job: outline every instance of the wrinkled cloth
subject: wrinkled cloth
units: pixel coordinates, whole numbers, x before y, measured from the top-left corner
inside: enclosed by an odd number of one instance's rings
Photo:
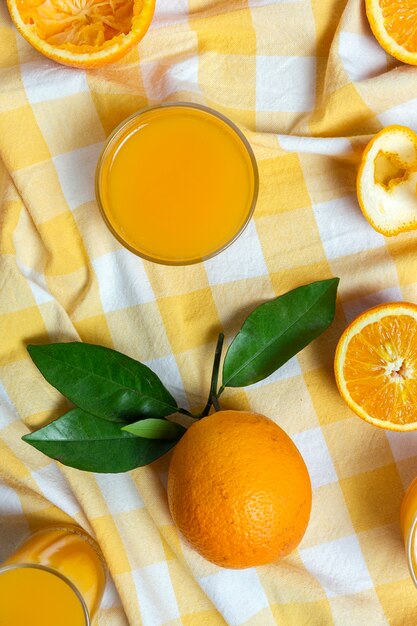
[[[398,434],[371,427],[351,413],[337,392],[332,369],[336,342],[348,322],[371,305],[394,300],[417,301],[416,234],[386,238],[375,232],[362,216],[356,200],[355,181],[362,150],[373,134],[390,123],[403,124],[417,130],[417,68],[401,64],[385,53],[371,34],[362,0],[157,0],[155,17],[145,38],[125,59],[102,69],[83,71],[58,65],[33,50],[14,30],[4,2],[0,5],[0,435],[0,562],[30,531],[57,521],[78,523],[98,539],[111,575],[97,622],[98,626],[244,626],[363,626],[416,626],[417,597],[408,574],[399,522],[402,493],[417,473],[417,437],[414,433]],[[253,307],[303,283],[334,276],[341,278],[336,319],[330,329],[268,379],[251,387],[227,391],[222,397],[223,408],[252,409],[271,417],[290,434],[307,462],[313,484],[313,508],[308,530],[297,552],[272,565],[238,571],[218,568],[195,554],[175,529],[167,507],[166,482],[169,454],[147,467],[116,476],[85,473],[55,463],[20,440],[22,435],[67,411],[67,403],[42,377],[27,356],[26,344],[76,340],[112,347],[147,364],[157,372],[182,405],[197,411],[205,404],[216,337],[221,330],[229,341]],[[94,199],[94,171],[106,137],[123,119],[147,105],[169,101],[188,101],[209,105],[233,119],[251,143],[258,163],[260,179],[259,200],[252,220],[240,238],[218,257],[190,267],[166,267],[146,262],[124,249],[105,227]]]

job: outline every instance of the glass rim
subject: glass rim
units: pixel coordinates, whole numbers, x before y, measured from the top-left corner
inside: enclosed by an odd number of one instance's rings
[[[122,121],[108,136],[98,159],[95,172],[95,198],[102,217],[113,236],[126,248],[138,257],[151,262],[167,266],[184,266],[197,264],[205,261],[221,253],[235,242],[247,227],[253,215],[256,206],[259,190],[259,173],[256,159],[252,148],[249,142],[237,125],[226,116],[210,107],[197,103],[182,101],[172,101],[143,107]],[[231,130],[235,132],[241,141],[249,157],[253,174],[253,192],[250,206],[244,221],[232,238],[216,250],[201,258],[183,261],[167,260],[158,259],[140,252],[121,237],[110,222],[103,207],[100,194],[100,175],[102,164],[110,145],[118,134],[134,119],[147,112],[155,110],[174,107],[190,108],[203,111],[223,121]]]
[[[91,549],[95,552],[101,563],[106,582],[108,578],[108,567],[97,540],[88,532],[82,527],[74,523],[52,523],[37,529],[37,530],[30,534],[19,544],[18,548],[34,537],[45,532],[56,531],[62,531],[69,534],[75,535],[87,543]]]
[[[28,563],[14,563],[3,566],[0,566],[0,575],[8,571],[15,569],[37,569],[45,571],[54,575],[59,578],[69,586],[75,594],[80,602],[82,607],[85,619],[85,626],[91,626],[91,623],[89,613],[85,601],[77,587],[64,575],[51,567],[40,564]]]

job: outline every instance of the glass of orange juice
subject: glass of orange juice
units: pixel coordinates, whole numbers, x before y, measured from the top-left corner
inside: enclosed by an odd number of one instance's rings
[[[7,626],[89,626],[100,603],[106,580],[106,569],[103,558],[97,545],[91,537],[77,526],[64,525],[42,529],[35,533],[20,546],[15,553],[4,562],[0,568],[0,624]]]
[[[255,158],[249,143],[239,129],[223,115],[205,106],[186,103],[168,103],[139,111],[119,125],[109,138],[97,165],[96,182],[96,197],[104,219],[112,232],[123,245],[136,254],[148,260],[169,265],[185,265],[199,262],[214,256],[234,241],[249,222],[255,207],[258,191],[258,172]]]
[[[402,503],[400,517],[400,522],[405,544],[406,553],[410,574],[414,583],[417,588],[417,477],[409,486],[404,496]]]

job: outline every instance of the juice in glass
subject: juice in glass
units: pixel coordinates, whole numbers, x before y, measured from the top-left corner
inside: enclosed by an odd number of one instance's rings
[[[106,571],[101,554],[95,542],[81,529],[75,526],[62,526],[51,528],[46,528],[34,534],[18,548],[16,552],[4,562],[0,568],[0,624],[8,626],[88,626],[98,607],[103,593],[106,579]]]
[[[143,110],[122,123],[109,138],[97,167],[96,192],[98,203],[107,224],[122,244],[143,258],[165,264],[182,265],[198,262],[211,257],[235,240],[249,221],[255,206],[258,187],[258,176],[255,158],[248,142],[236,126],[220,114],[206,107],[182,103],[173,103]]]
[[[417,587],[417,507],[417,477],[410,485],[405,494],[402,502],[400,518],[401,527],[404,539],[409,570],[414,583]]]

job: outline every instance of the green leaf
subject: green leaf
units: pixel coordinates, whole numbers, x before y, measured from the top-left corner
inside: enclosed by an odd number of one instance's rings
[[[142,418],[155,417],[164,417],[177,411],[178,407],[176,402],[155,373],[145,365],[116,351],[100,346],[77,342],[42,345],[28,345],[28,351],[33,361],[48,382],[75,404],[85,411],[103,419],[128,423]]]
[[[103,420],[76,408],[44,427],[30,434],[23,436],[22,439],[51,458],[55,459],[68,466],[87,471],[111,473],[124,472],[150,463],[169,451],[178,441],[182,433],[172,440],[153,440],[137,437],[120,429],[120,425],[110,421]]]
[[[186,429],[176,423],[163,419],[148,418],[126,426],[122,427],[122,430],[129,432],[139,437],[150,439],[165,439],[169,440],[173,439],[177,439],[184,433]]]
[[[339,278],[333,278],[300,287],[258,307],[249,315],[228,349],[224,362],[222,387],[243,387],[257,382],[267,377],[328,328],[334,318],[337,287],[339,282]]]

